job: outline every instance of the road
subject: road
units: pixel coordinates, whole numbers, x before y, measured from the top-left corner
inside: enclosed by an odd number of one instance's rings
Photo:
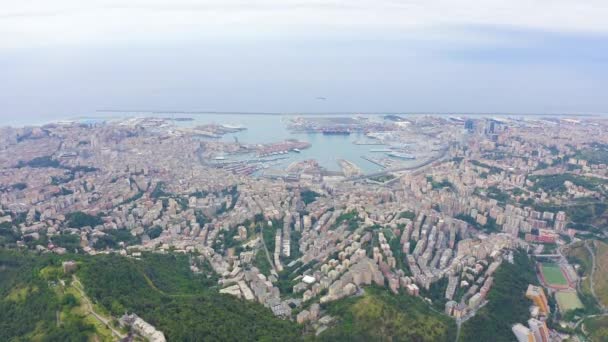
[[[415,166],[411,166],[386,170],[374,173],[367,174],[348,178],[345,178],[344,181],[352,181],[381,176],[391,173],[395,172],[408,171],[420,169],[442,159],[447,155],[448,148],[444,148],[439,155],[426,161],[421,164]]]
[[[74,274],[73,279],[73,286],[80,294],[85,303],[86,310],[94,317],[99,321],[106,326],[111,330],[112,334],[121,339],[127,337],[119,331],[112,327],[109,320],[101,315],[94,311],[93,306],[89,299],[82,289],[82,285],[78,278]],[[78,284],[78,286],[75,285]]]

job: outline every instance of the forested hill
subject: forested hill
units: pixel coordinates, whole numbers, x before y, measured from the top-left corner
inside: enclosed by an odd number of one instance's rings
[[[514,263],[504,262],[495,273],[493,285],[488,297],[489,303],[478,311],[476,315],[463,324],[459,340],[463,342],[470,341],[492,341],[497,342],[514,340],[511,328],[514,323],[526,323],[530,316],[529,309],[531,303],[525,296],[526,291],[529,284],[539,284],[534,271],[534,264],[525,252],[515,252]]]
[[[169,341],[232,341],[263,340],[288,341],[296,339],[301,335],[297,325],[293,322],[276,318],[268,309],[257,303],[242,300],[226,295],[221,295],[216,291],[208,288],[213,282],[201,275],[195,275],[191,272],[185,255],[170,255],[150,254],[140,261],[113,255],[94,257],[84,265],[79,273],[82,281],[90,296],[115,315],[122,315],[125,311],[134,312],[163,332]]]
[[[113,255],[87,256],[74,256],[38,255],[0,249],[0,341],[87,341],[94,337],[103,341],[113,339],[109,329],[85,314],[80,306],[83,300],[79,298],[71,285],[72,277],[63,274],[60,263],[68,258],[77,260],[79,267],[77,275],[97,310],[117,318],[126,312],[134,312],[161,330],[169,341],[249,341],[254,340],[277,341],[292,341],[301,338],[301,329],[293,322],[276,318],[268,309],[257,303],[244,301],[227,295],[220,295],[215,288],[216,279],[194,274],[190,271],[187,256],[150,254],[139,260]],[[67,285],[62,287],[61,280]]]

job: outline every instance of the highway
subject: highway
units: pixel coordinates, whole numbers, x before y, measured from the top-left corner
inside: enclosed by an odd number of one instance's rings
[[[390,173],[397,172],[417,170],[427,166],[435,162],[442,160],[446,156],[448,151],[448,147],[442,149],[439,155],[426,161],[421,164],[414,166],[403,167],[399,168],[389,169],[378,172],[346,178],[345,177],[344,181],[355,181],[375,177],[382,176],[386,175]]]

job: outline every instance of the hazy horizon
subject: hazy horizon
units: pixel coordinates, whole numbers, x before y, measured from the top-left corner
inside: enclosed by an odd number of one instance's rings
[[[490,0],[481,7],[471,0],[449,1],[284,1],[268,0],[251,3],[236,1],[130,1],[128,5],[111,1],[96,0],[83,3],[71,0],[61,0],[56,2],[28,1],[3,5],[5,11],[0,16],[0,66],[4,81],[0,87],[0,120],[43,120],[95,114],[96,110],[108,108],[130,110],[138,109],[235,112],[361,112],[550,113],[608,113],[608,62],[608,4],[598,0],[575,5],[567,1],[512,1],[507,5]]]

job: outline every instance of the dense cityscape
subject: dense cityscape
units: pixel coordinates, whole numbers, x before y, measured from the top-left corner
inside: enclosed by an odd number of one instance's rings
[[[35,340],[49,331],[59,334],[78,322],[86,339],[170,341],[187,340],[188,321],[206,320],[205,313],[183,310],[160,319],[152,297],[137,297],[133,289],[120,293],[119,280],[142,275],[142,296],[155,291],[166,301],[199,294],[210,301],[229,301],[214,308],[245,306],[243,310],[256,310],[248,324],[265,319],[293,335],[272,334],[270,339],[344,339],[442,341],[605,341],[608,337],[608,248],[606,199],[608,188],[608,121],[600,117],[455,115],[295,116],[275,117],[299,139],[279,139],[263,144],[237,138],[248,126],[211,123],[200,124],[184,115],[71,121],[29,127],[0,129],[0,276],[0,306],[13,321],[43,287],[57,301],[47,307],[50,317],[33,319],[24,330],[5,323],[0,339]],[[304,159],[306,150],[324,142],[313,137],[338,136],[368,151],[355,160],[336,155],[332,169],[314,159]],[[194,339],[222,341],[226,337],[204,330]],[[263,339],[263,326],[244,328],[253,331],[246,339]],[[35,264],[39,272],[24,278],[19,273]],[[229,330],[220,319],[209,329]],[[370,162],[377,170],[366,173],[361,164]]]

